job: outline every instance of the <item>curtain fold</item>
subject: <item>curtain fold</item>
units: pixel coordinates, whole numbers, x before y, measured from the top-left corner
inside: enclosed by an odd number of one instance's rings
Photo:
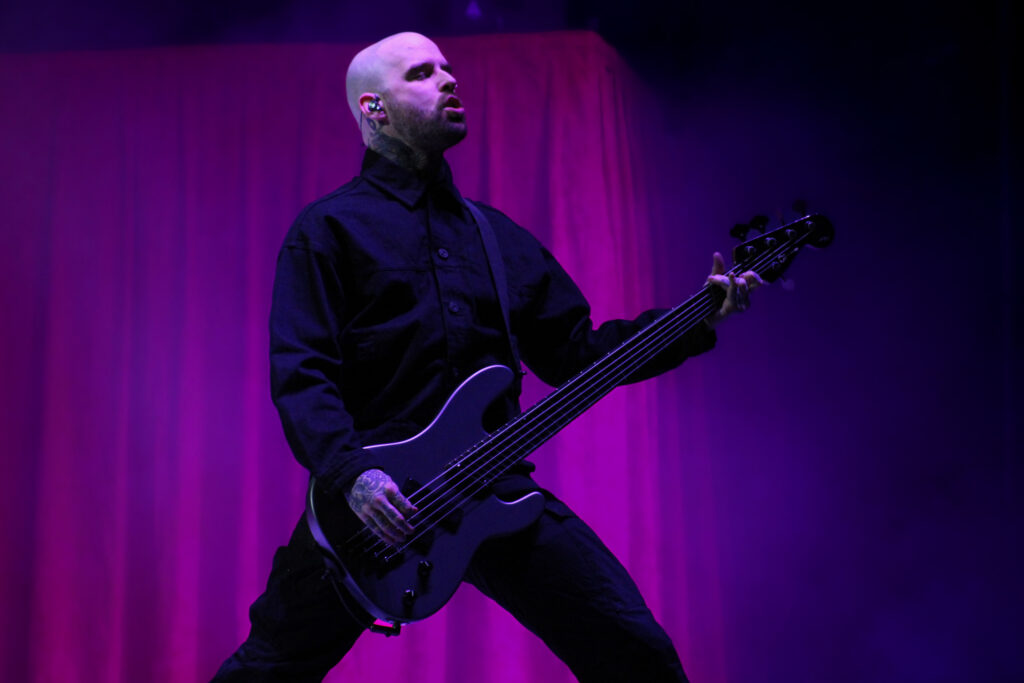
[[[0,56],[0,130],[4,130],[0,206],[4,206],[2,382],[5,474],[0,485],[5,562],[0,627],[6,681],[205,681],[247,633],[247,606],[261,592],[272,556],[302,512],[306,474],[287,450],[269,395],[266,327],[275,257],[286,228],[304,204],[348,181],[357,172],[362,148],[344,98],[344,72],[358,45],[187,47],[182,49]],[[640,88],[623,62],[593,33],[558,33],[445,39],[438,42],[454,67],[471,132],[448,156],[463,194],[491,203],[534,232],[553,251],[591,300],[597,322],[677,301],[655,301],[642,122],[636,121]],[[687,534],[677,519],[712,514],[707,482],[690,483],[700,503],[678,500],[680,439],[699,467],[708,445],[699,406],[672,404],[666,413],[652,382],[617,390],[533,457],[540,480],[572,505],[632,571],[651,607],[676,641],[690,674],[702,681],[724,680],[719,625],[703,631],[696,618],[719,624],[713,576],[715,548],[710,534]],[[571,681],[568,671],[537,639],[466,586],[442,612],[393,640],[366,635],[328,680],[368,677],[424,681]],[[527,403],[548,391],[529,379]]]

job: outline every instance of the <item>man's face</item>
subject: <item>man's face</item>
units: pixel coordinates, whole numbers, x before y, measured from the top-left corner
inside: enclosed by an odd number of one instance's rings
[[[408,35],[388,46],[387,67],[383,75],[383,103],[388,116],[389,134],[403,141],[412,148],[431,153],[444,151],[463,139],[467,131],[462,103],[454,94],[456,81],[446,60],[436,45],[422,36]]]

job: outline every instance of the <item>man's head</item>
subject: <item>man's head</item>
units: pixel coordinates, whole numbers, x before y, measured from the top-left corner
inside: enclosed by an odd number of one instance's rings
[[[388,37],[362,50],[351,62],[346,77],[346,92],[349,106],[360,128],[365,144],[375,148],[381,142],[388,144],[398,141],[418,154],[431,155],[439,154],[466,137],[466,127],[463,106],[454,94],[456,81],[446,60],[436,45],[426,37],[416,33],[400,33]],[[392,140],[381,140],[382,135]]]

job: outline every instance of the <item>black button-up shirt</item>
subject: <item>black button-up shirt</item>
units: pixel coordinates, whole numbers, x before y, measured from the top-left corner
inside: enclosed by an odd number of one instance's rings
[[[360,176],[305,208],[289,230],[278,258],[270,323],[271,393],[293,453],[328,489],[339,491],[361,472],[371,468],[387,469],[366,446],[412,437],[430,422],[462,378],[487,365],[513,363],[495,288],[479,233],[451,179],[447,163],[427,174],[415,174],[368,150]],[[507,275],[511,326],[522,361],[541,379],[551,385],[561,384],[664,312],[648,311],[633,321],[613,320],[594,330],[587,302],[566,273],[536,239],[497,210],[480,204],[494,231]],[[635,381],[672,367],[714,345],[714,333],[702,328],[630,379]],[[518,397],[514,388],[490,412],[496,426],[519,412]]]

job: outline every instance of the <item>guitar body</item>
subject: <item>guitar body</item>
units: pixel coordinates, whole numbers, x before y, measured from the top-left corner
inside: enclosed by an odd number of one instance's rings
[[[343,496],[328,496],[312,478],[308,492],[306,516],[311,532],[325,555],[329,566],[363,608],[378,619],[396,624],[421,620],[439,610],[456,591],[478,546],[488,538],[514,533],[535,521],[544,507],[543,495],[535,491],[514,502],[502,502],[487,492],[471,497],[391,559],[384,559],[394,550],[380,542],[372,546],[377,552],[367,552],[365,525],[354,515]],[[484,409],[510,385],[514,374],[505,366],[489,366],[473,374],[456,389],[432,423],[416,436],[400,442],[370,446],[385,464],[384,468],[408,498],[418,491],[420,498],[445,482],[437,477],[460,455],[488,435],[481,426]]]

